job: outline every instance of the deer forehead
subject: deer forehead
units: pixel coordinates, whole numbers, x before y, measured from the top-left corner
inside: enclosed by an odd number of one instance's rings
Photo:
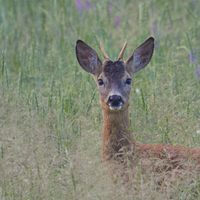
[[[123,79],[125,77],[130,76],[128,72],[128,70],[124,62],[123,61],[119,61],[119,60],[112,62],[114,61],[108,60],[110,61],[105,61],[105,62],[102,67],[102,72],[99,77],[100,78],[104,77],[105,78],[109,81],[110,79],[111,81]]]

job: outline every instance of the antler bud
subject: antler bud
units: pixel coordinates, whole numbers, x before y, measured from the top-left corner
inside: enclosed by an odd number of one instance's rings
[[[126,40],[124,45],[119,55],[118,59],[123,59],[123,55],[127,45],[127,40]]]
[[[109,58],[106,53],[104,49],[101,41],[100,40],[100,45],[103,56],[105,60],[109,59]]]

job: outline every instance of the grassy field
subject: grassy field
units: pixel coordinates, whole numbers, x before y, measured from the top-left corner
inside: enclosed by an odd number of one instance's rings
[[[196,148],[200,146],[200,67],[199,63],[200,47],[200,1],[196,0],[148,0],[140,1],[128,0],[122,1],[118,0],[114,1],[104,0],[100,1],[40,0],[0,0],[0,200],[13,199],[128,199],[200,199],[200,177],[191,175],[183,181],[178,180],[168,188],[159,188],[151,181],[145,183],[141,180],[137,190],[124,191],[119,185],[113,186],[106,175],[101,158],[102,113],[99,104],[99,97],[94,80],[89,74],[83,71],[76,60],[75,49],[76,40],[81,39],[96,50],[103,61],[99,41],[103,42],[104,48],[111,59],[116,60],[126,38],[128,43],[124,58],[128,58],[132,51],[149,37],[153,36],[156,42],[154,55],[149,65],[134,78],[131,96],[130,116],[131,128],[134,138],[142,143],[167,143],[180,146]]]

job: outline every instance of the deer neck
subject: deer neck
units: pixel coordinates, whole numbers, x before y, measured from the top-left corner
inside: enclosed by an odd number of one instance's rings
[[[132,138],[130,130],[129,115],[128,109],[127,109],[120,112],[112,112],[108,110],[102,110],[103,112],[103,126],[102,147],[102,155],[103,161],[106,161],[116,157],[117,153],[123,148],[130,147],[134,142],[133,138]]]

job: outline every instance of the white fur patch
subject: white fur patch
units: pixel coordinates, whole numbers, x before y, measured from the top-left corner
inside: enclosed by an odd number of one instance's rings
[[[119,92],[115,90],[116,91],[111,91],[109,95],[109,96],[118,95],[116,96],[121,96],[122,97],[121,93],[119,93]]]
[[[121,105],[119,106],[110,106],[108,107],[112,110],[119,110],[123,107]]]

